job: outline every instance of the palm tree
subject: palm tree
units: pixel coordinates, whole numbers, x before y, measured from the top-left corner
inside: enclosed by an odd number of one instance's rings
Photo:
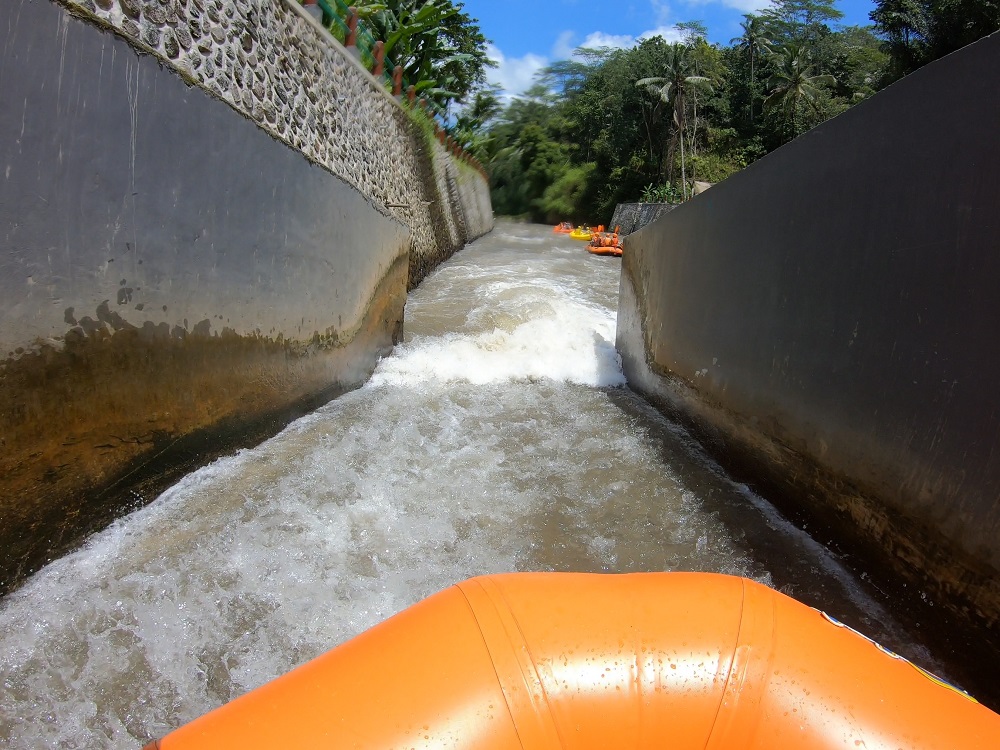
[[[727,69],[722,61],[721,54],[717,47],[708,43],[703,36],[694,40],[689,47],[689,59],[692,76],[702,77],[706,80],[693,86],[691,92],[692,115],[693,114],[691,131],[689,135],[689,147],[693,156],[697,156],[697,149],[699,126],[698,93],[703,92],[709,95],[714,94],[714,87],[722,83],[727,73]],[[696,179],[692,169],[692,180]]]
[[[836,84],[836,79],[831,75],[812,75],[813,69],[807,49],[801,45],[790,43],[781,47],[773,56],[775,70],[768,82],[769,95],[764,102],[765,109],[780,107],[789,116],[793,139],[798,133],[797,112],[801,102],[806,102],[815,112],[819,111],[816,100],[820,92],[820,86]]]
[[[770,42],[764,35],[764,21],[762,17],[751,14],[746,14],[741,25],[743,32],[741,36],[733,38],[730,42],[737,49],[744,51],[749,56],[750,70],[750,119],[753,124],[754,118],[755,83],[755,60],[759,54],[770,51]]]
[[[685,154],[684,145],[684,133],[686,125],[686,94],[695,87],[711,91],[709,80],[705,77],[691,74],[692,69],[689,55],[690,49],[684,44],[676,43],[667,47],[665,76],[645,78],[636,81],[637,86],[646,88],[664,104],[672,105],[674,122],[676,129],[673,135],[680,142],[682,177],[682,196],[687,199]]]

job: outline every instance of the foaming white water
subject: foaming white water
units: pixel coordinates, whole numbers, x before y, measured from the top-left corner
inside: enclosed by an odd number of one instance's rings
[[[765,583],[792,580],[796,587],[826,591],[833,602],[844,587],[843,573],[819,550],[747,502],[746,493],[701,454],[687,436],[622,388],[594,388],[622,382],[612,347],[620,261],[590,256],[580,247],[533,227],[508,226],[467,249],[427,279],[407,303],[408,339],[363,388],[337,399],[264,443],[194,472],[151,504],[93,537],[83,549],[50,565],[0,603],[0,746],[18,748],[62,747],[135,748],[345,640],[434,591],[472,575],[513,570],[580,570],[584,571],[707,570],[750,576]],[[846,606],[867,607],[852,589]]]
[[[410,386],[423,382],[466,382],[476,384],[547,380],[600,387],[624,386],[620,360],[614,346],[616,318],[617,266],[589,257],[579,245],[571,245],[550,236],[523,236],[524,227],[509,227],[495,252],[456,259],[425,282],[429,294],[408,302],[408,316],[421,317],[428,305],[451,314],[449,319],[433,322],[429,333],[418,327],[392,357],[379,364],[370,385]],[[511,245],[540,246],[529,252],[509,249]]]
[[[416,337],[401,347],[395,356],[380,363],[372,379],[372,385],[392,384],[402,386],[424,381],[463,381],[480,384],[546,379],[592,386],[621,386],[625,382],[619,357],[614,346],[614,320],[605,313],[584,306],[563,303],[539,314],[538,318],[517,325],[511,330],[496,328],[489,332],[474,335],[452,334],[435,337]]]

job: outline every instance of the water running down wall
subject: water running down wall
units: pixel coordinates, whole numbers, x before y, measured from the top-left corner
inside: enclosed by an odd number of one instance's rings
[[[77,16],[51,0],[17,0],[0,6],[4,43],[0,79],[0,433],[0,592],[128,507],[149,501],[168,481],[218,452],[274,432],[292,417],[363,381],[400,335],[407,286],[492,224],[487,183],[476,171],[451,159],[350,56],[294,4],[261,0],[236,3],[215,0],[67,2]]]
[[[994,629],[1000,621],[1000,404],[998,400],[1000,289],[1000,153],[996,139],[1000,110],[994,82],[1000,78],[1000,34],[995,34],[913,74],[833,120],[813,130],[630,237],[625,246],[617,343],[630,384],[691,421],[722,454],[807,517],[836,528],[855,556],[866,546],[882,551],[877,559],[936,600]]]

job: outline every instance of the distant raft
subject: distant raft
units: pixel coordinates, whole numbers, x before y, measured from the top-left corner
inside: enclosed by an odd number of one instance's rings
[[[422,601],[345,644],[147,746],[164,750],[281,748],[299,750],[328,747],[380,750],[387,748],[464,748],[476,750],[605,750],[610,749],[739,750],[996,750],[1000,745],[1000,717],[964,694],[819,612],[751,580],[715,574],[661,573],[618,575],[527,573],[472,578]]]
[[[568,234],[573,231],[573,225],[569,222],[563,222],[553,227],[553,232],[557,233]]]
[[[622,247],[619,232],[620,227],[616,227],[614,232],[605,232],[601,231],[594,234],[588,247],[588,251],[597,255],[601,255],[622,256]]]
[[[593,233],[589,228],[577,227],[569,233],[570,238],[577,240],[589,241],[593,238]]]

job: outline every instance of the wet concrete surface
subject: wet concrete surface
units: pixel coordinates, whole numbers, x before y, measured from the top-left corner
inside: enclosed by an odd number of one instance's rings
[[[349,341],[318,334],[309,342],[291,342],[225,332],[215,336],[205,333],[170,335],[157,329],[124,327],[113,333],[104,327],[92,335],[69,336],[61,351],[51,346],[0,364],[0,428],[4,448],[0,460],[0,591],[8,591],[39,566],[61,554],[126,510],[150,500],[178,477],[232,448],[251,445],[301,414],[365,380],[379,355],[388,353],[400,333],[407,261],[403,256],[373,295],[372,307]]]

